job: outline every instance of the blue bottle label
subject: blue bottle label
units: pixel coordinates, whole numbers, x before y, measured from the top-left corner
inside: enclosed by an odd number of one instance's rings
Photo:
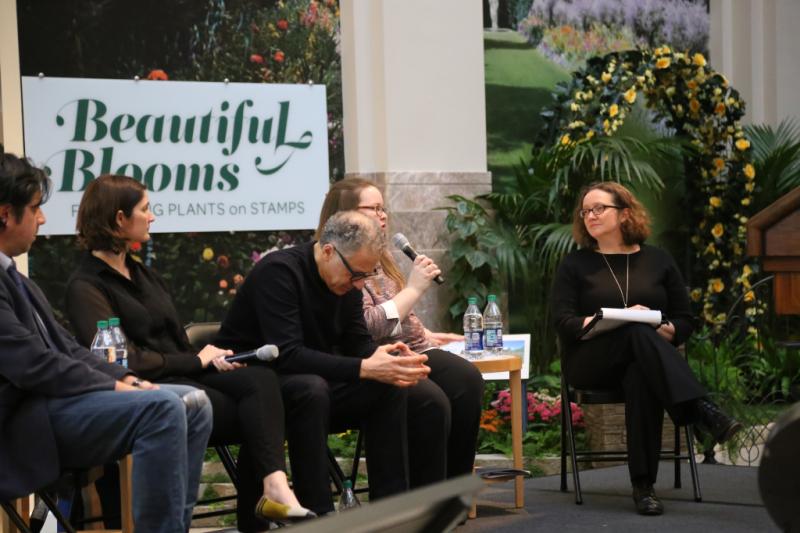
[[[479,351],[483,350],[483,333],[478,331],[479,332],[472,332],[466,335],[465,347],[466,351]]]
[[[502,341],[502,327],[497,328],[489,328],[485,330],[485,344],[486,348],[502,348],[503,344]]]

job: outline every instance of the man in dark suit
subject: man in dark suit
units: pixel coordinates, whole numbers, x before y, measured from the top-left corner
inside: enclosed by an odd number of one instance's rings
[[[79,345],[55,320],[50,307],[39,287],[17,271],[13,258],[29,251],[40,226],[46,222],[41,206],[49,195],[50,179],[27,160],[3,152],[0,145],[0,473],[0,501],[25,496],[54,482],[62,468],[88,468],[133,455],[132,485],[133,517],[137,532],[186,533],[197,494],[204,452],[211,430],[211,408],[188,409],[179,397],[195,389],[179,385],[154,385],[141,380],[122,366],[106,362]]]

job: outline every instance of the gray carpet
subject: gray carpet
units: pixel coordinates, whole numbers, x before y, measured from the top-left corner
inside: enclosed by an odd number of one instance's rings
[[[698,465],[702,502],[694,502],[692,486],[688,465],[683,465],[682,477],[683,489],[673,489],[673,467],[662,462],[659,482],[656,486],[656,493],[665,505],[665,514],[657,517],[643,517],[636,514],[626,466],[591,470],[580,473],[584,504],[575,505],[571,474],[568,479],[569,493],[560,492],[560,475],[525,480],[525,506],[519,510],[514,507],[514,486],[512,482],[489,485],[478,498],[477,517],[458,529],[457,533],[500,532],[506,533],[523,532],[595,531],[612,532],[678,532],[682,533],[737,532],[745,533],[778,531],[761,502],[757,482],[757,468],[716,465]]]

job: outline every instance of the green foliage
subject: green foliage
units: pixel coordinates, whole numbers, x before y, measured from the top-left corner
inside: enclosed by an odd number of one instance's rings
[[[335,457],[343,458],[351,462],[355,454],[355,450],[359,432],[347,430],[349,431],[339,434],[332,434],[328,436],[328,446],[333,453]],[[362,454],[364,450],[362,445]]]
[[[231,481],[230,477],[225,474],[221,473],[215,473],[213,474],[208,474],[201,476],[201,483],[230,483]]]
[[[770,125],[749,125],[744,127],[745,132],[752,143],[754,164],[758,181],[756,199],[756,212],[760,211],[787,193],[800,185],[800,124],[794,119],[787,118],[781,121],[776,131]]]

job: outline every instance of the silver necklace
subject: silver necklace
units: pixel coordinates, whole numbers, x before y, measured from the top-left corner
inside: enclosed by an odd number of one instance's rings
[[[624,308],[627,309],[628,307],[627,302],[628,304],[629,274],[629,260],[630,254],[626,254],[626,286],[625,293],[622,292],[621,286],[608,261],[604,254],[600,252],[604,259],[620,291],[622,297]]]

